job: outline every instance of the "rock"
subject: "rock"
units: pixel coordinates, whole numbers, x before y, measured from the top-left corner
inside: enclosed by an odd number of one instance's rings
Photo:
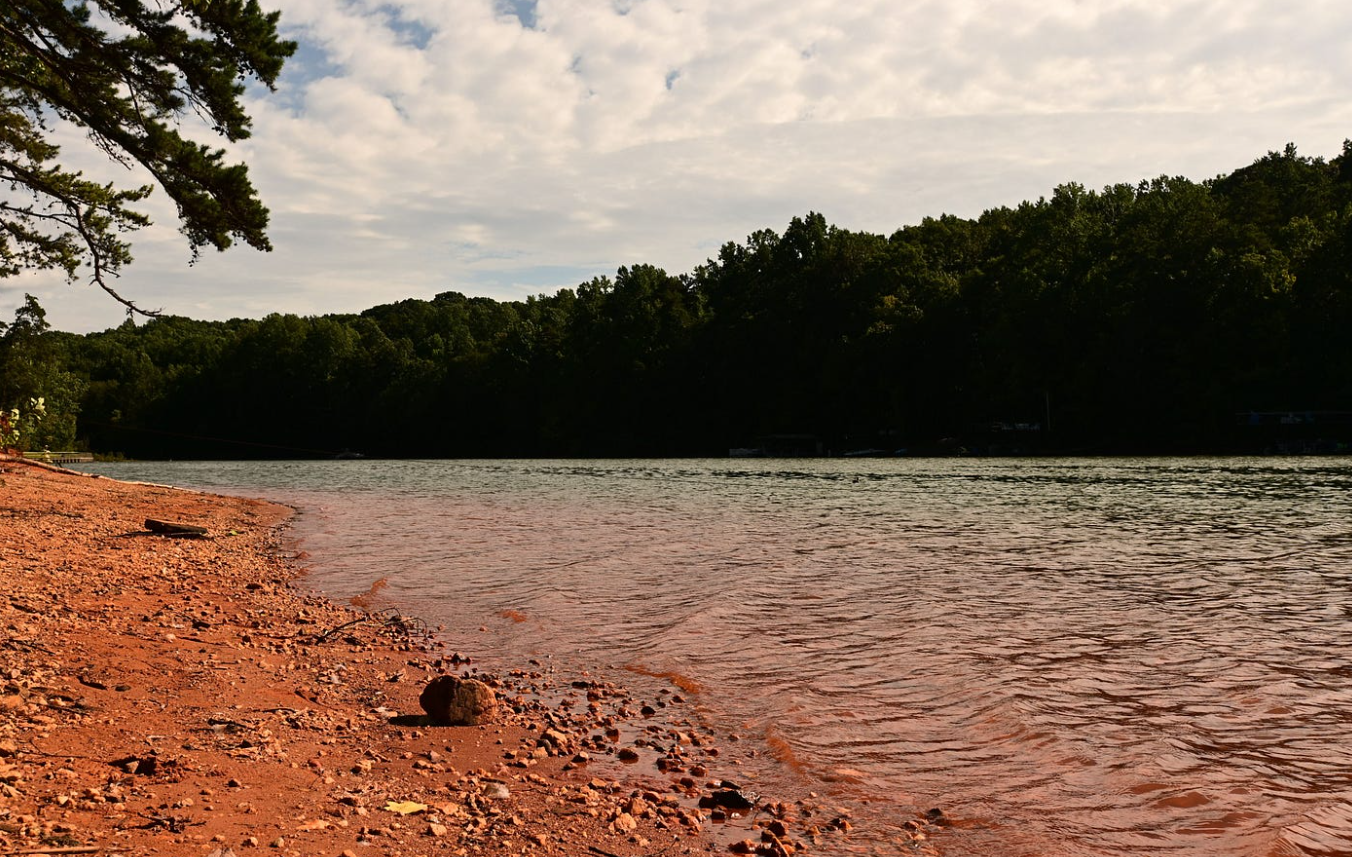
[[[768,850],[775,854],[788,855],[792,853],[792,847],[790,846],[769,830],[764,830],[761,837],[764,844],[761,848],[768,846]]]
[[[752,809],[755,804],[739,791],[731,789],[722,789],[700,798],[698,803],[701,808],[721,808],[741,812]]]
[[[154,757],[139,757],[131,756],[115,760],[110,764],[121,769],[130,774],[151,775],[157,772],[158,762]]]
[[[104,690],[108,690],[108,683],[106,679],[98,673],[92,672],[86,672],[77,676],[77,680],[84,685],[95,689]]]
[[[484,683],[474,679],[463,679],[456,676],[445,675],[434,678],[420,694],[419,702],[424,711],[435,721],[449,725],[473,726],[491,722],[497,714],[497,702],[495,692]]]

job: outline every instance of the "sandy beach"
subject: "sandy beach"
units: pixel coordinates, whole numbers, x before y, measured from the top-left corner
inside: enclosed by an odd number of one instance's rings
[[[413,617],[335,604],[297,587],[298,566],[284,550],[283,528],[293,510],[264,502],[114,481],[0,458],[0,623],[0,854],[174,854],[395,855],[449,854],[634,855],[730,852],[777,854],[847,852],[851,821],[834,808],[805,800],[786,805],[745,790],[720,769],[715,739],[683,716],[679,687],[650,700],[635,699],[622,687],[599,681],[556,682],[536,663],[502,676],[477,674],[470,641],[440,640]],[[446,673],[475,676],[495,689],[501,706],[494,723],[476,726],[439,726],[423,715],[418,696],[431,678]],[[205,527],[205,537],[179,537],[149,532],[147,518]],[[928,851],[925,820],[917,818],[907,852]]]

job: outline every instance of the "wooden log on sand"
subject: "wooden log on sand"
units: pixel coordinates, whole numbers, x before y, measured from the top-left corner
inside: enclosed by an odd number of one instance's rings
[[[185,523],[165,521],[147,518],[144,524],[147,531],[168,536],[200,538],[208,535],[208,530],[204,527]]]

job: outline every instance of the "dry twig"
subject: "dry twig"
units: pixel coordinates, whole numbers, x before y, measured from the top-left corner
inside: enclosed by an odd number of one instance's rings
[[[393,608],[368,615],[343,623],[314,636],[315,643],[327,643],[342,631],[359,626],[375,626],[400,631],[405,637],[420,636],[428,636],[430,633],[425,623],[416,617],[406,617]]]

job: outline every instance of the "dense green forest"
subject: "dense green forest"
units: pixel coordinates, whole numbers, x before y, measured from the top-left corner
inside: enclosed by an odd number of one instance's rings
[[[1038,201],[988,210],[977,219],[937,216],[887,236],[837,229],[816,213],[794,219],[782,233],[760,230],[686,275],[638,264],[556,293],[512,303],[448,293],[371,308],[360,314],[205,322],[170,316],[84,336],[51,331],[32,300],[0,334],[0,403],[9,408],[43,396],[48,416],[27,442],[147,457],[307,457],[347,451],[402,457],[724,455],[734,446],[804,454],[869,449],[931,453],[1159,453],[1346,450],[1352,435],[1352,142],[1333,160],[1300,156],[1293,145],[1204,183],[1169,177],[1093,190],[1067,183]]]

